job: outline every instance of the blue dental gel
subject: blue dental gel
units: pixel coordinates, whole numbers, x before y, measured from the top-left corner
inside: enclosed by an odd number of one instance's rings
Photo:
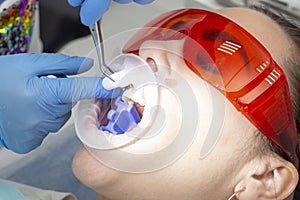
[[[122,134],[126,132],[130,128],[137,125],[141,120],[141,119],[134,105],[133,104],[129,104],[123,101],[121,97],[121,96],[117,98],[115,102],[116,108],[115,110],[110,110],[107,115],[108,123],[106,126],[102,126],[101,125],[100,130],[104,131],[108,131],[109,133],[117,135],[118,134]]]

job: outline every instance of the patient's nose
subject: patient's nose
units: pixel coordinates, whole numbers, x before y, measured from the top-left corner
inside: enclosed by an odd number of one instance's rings
[[[175,60],[182,59],[183,52],[183,48],[184,40],[168,40],[164,41],[160,40],[149,40],[144,42],[141,46],[139,50],[139,55],[145,60],[146,60],[151,67],[154,72],[159,71],[160,66],[171,66],[170,63],[171,63]]]
[[[152,40],[144,42],[140,48],[139,53],[140,57],[142,57],[149,65],[154,72],[158,72],[162,67],[170,66],[169,59],[170,55],[168,53],[169,50],[168,45],[166,45],[164,41],[153,41]]]

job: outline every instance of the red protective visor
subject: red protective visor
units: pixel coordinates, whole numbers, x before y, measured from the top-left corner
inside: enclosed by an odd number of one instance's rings
[[[290,96],[287,80],[282,70],[272,58],[269,52],[249,33],[241,27],[232,21],[222,16],[215,13],[203,10],[193,9],[182,9],[169,12],[160,16],[149,23],[141,31],[137,32],[125,46],[123,50],[126,53],[133,53],[138,54],[142,43],[148,40],[178,40],[185,39],[183,57],[188,67],[200,77],[222,92],[233,105],[241,112],[270,140],[280,148],[290,161],[298,168],[298,140],[293,109]]]

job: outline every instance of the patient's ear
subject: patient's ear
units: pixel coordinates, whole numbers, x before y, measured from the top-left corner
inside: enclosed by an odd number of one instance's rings
[[[295,166],[291,163],[283,160],[274,156],[268,156],[270,157],[265,157],[265,161],[262,161],[263,159],[256,160],[250,164],[252,168],[246,167],[251,170],[249,170],[247,176],[237,184],[235,188],[235,192],[240,190],[243,187],[247,188],[236,195],[237,199],[242,200],[247,200],[251,199],[260,200],[272,200],[276,199],[281,200],[285,199],[291,195],[295,189],[297,185],[299,177],[298,172]]]

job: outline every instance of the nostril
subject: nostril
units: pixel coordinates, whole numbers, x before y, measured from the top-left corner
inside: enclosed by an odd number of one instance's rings
[[[153,72],[157,72],[158,70],[156,63],[153,58],[148,57],[146,60],[146,61],[149,65],[151,68]]]

